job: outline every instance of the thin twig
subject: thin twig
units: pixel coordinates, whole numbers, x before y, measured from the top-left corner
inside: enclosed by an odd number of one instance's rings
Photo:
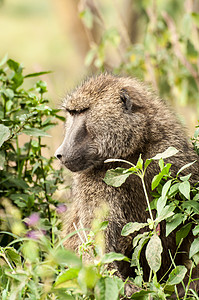
[[[153,223],[154,226],[154,222],[152,213],[150,205],[150,203],[146,189],[145,182],[144,181],[144,177],[142,176],[140,176],[141,179],[144,192],[147,203],[147,204],[149,211],[150,216]]]
[[[130,44],[131,46],[131,41],[129,35],[126,24],[125,24],[123,16],[121,14],[121,9],[118,4],[118,1],[116,0],[112,0],[113,5],[116,7],[116,11],[118,16],[118,20],[117,20],[119,24],[120,28],[119,29],[124,41],[126,45],[127,48]]]
[[[171,42],[175,51],[175,55],[177,56],[180,61],[187,69],[194,78],[198,88],[199,90],[199,75],[198,73],[191,64],[186,58],[183,54],[180,48],[179,40],[175,24],[171,17],[166,13],[168,12],[162,12],[162,15],[170,31],[171,35]]]
[[[85,243],[81,235],[78,231],[76,224],[73,222],[73,225],[75,229],[76,230],[79,237],[82,243]]]
[[[151,63],[149,54],[147,53],[145,54],[146,62],[145,60],[146,66],[146,67],[151,78],[151,80],[150,80],[153,86],[153,88],[157,91],[158,91],[158,87],[155,75],[154,69]]]
[[[86,240],[87,243],[88,241],[88,240],[85,230],[83,230],[83,233]],[[80,221],[80,225],[82,229],[84,229],[81,219]]]

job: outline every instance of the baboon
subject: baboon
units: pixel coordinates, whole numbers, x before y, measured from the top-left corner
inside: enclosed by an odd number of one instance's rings
[[[73,196],[73,201],[64,222],[64,234],[74,231],[73,222],[79,229],[82,222],[84,228],[90,228],[95,209],[104,201],[109,207],[108,226],[105,233],[106,247],[106,252],[113,251],[124,254],[131,258],[132,250],[132,240],[135,235],[131,237],[121,237],[121,231],[124,225],[129,222],[146,222],[149,215],[146,209],[146,202],[140,179],[134,175],[130,176],[122,186],[117,188],[108,185],[103,181],[106,171],[117,165],[111,164],[105,164],[104,161],[109,158],[119,158],[127,160],[135,164],[142,153],[142,160],[150,158],[172,146],[179,150],[176,155],[168,159],[172,165],[171,169],[174,175],[185,164],[197,160],[197,156],[188,141],[181,125],[170,108],[147,87],[136,79],[116,76],[109,74],[102,74],[88,79],[67,96],[63,105],[67,113],[66,132],[63,143],[57,150],[55,155],[61,162],[65,166],[74,173]],[[175,233],[171,233],[166,239],[165,234],[165,224],[163,221],[160,225],[160,236],[164,250],[162,256],[162,265],[157,275],[160,279],[166,272],[171,264],[168,248],[173,256],[176,251]],[[148,168],[145,180],[147,190],[150,197],[152,177],[160,172],[158,163],[152,162]],[[124,279],[130,276],[134,276],[134,270],[125,262],[119,262],[117,266],[117,273]],[[182,244],[180,253],[176,257],[176,264],[187,264],[188,241]],[[183,175],[187,172],[192,173],[191,177],[194,183],[198,181],[198,162],[195,162]],[[80,238],[76,235],[67,240],[67,247],[77,249],[81,243]],[[141,263],[144,273],[144,278],[148,280],[149,270],[144,255],[141,254]]]

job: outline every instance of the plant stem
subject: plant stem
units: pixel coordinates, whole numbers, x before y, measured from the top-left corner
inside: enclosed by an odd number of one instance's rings
[[[136,167],[134,164],[128,161],[121,159],[108,159],[104,161],[104,163],[117,162],[123,162],[132,166],[132,167]]]
[[[188,283],[186,287],[185,294],[183,300],[186,300],[188,291],[189,291],[189,287],[192,280],[191,278],[193,267],[193,263],[192,263],[189,274],[189,279]]]
[[[2,256],[12,271],[14,271],[13,267],[12,266],[8,260],[5,254],[2,253],[0,256]]]
[[[152,274],[153,272],[151,268],[150,270],[149,278],[148,282],[150,283],[152,278]]]
[[[177,289],[176,284],[175,287],[175,291],[177,299],[178,300],[180,300]]]
[[[139,174],[139,176],[141,179],[144,192],[147,203],[147,204],[149,211],[150,217],[154,225],[154,222],[152,213],[150,205],[150,203],[146,189],[145,183],[144,180],[144,176],[142,175],[141,177]]]

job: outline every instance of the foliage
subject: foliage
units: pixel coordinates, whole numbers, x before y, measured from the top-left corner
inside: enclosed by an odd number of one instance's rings
[[[3,299],[59,299],[97,299],[101,300],[118,299],[118,295],[124,295],[124,284],[121,279],[106,270],[106,265],[116,260],[128,259],[121,254],[113,253],[103,254],[101,251],[101,246],[94,243],[94,238],[99,232],[95,230],[91,231],[84,246],[84,251],[90,252],[90,259],[94,258],[94,262],[86,265],[82,263],[81,257],[63,247],[62,242],[57,234],[55,239],[51,241],[49,236],[41,234],[41,229],[39,223],[31,227],[37,228],[40,234],[29,237],[21,237],[11,234],[14,238],[13,242],[4,247],[0,247],[0,257],[3,259],[0,268],[0,293]],[[18,251],[13,247],[16,243],[20,245]],[[99,223],[99,228],[107,228],[104,225]],[[53,231],[57,230],[54,223]]]
[[[190,283],[195,280],[191,278],[192,269],[199,263],[199,222],[198,218],[199,208],[199,200],[198,185],[191,187],[189,180],[191,176],[191,173],[186,176],[180,176],[182,171],[189,168],[194,162],[189,163],[181,168],[177,173],[176,177],[172,177],[170,170],[171,164],[167,163],[165,166],[164,159],[174,155],[178,152],[175,148],[169,147],[165,152],[157,154],[156,156],[143,162],[141,154],[136,165],[126,161],[118,159],[109,159],[104,162],[113,162],[118,161],[127,163],[131,166],[129,169],[119,168],[108,170],[104,179],[107,184],[116,187],[121,186],[126,180],[130,176],[134,174],[140,178],[145,195],[150,217],[147,219],[147,223],[142,223],[132,222],[128,223],[124,226],[121,235],[126,236],[148,226],[148,231],[136,235],[133,240],[133,251],[131,265],[137,268],[139,274],[134,280],[134,282],[140,282],[140,287],[145,286],[142,276],[142,269],[139,260],[142,249],[146,246],[145,253],[146,259],[150,268],[151,272],[148,284],[150,284],[151,289],[150,294],[153,295],[154,291],[162,299],[167,299],[164,297],[171,295],[175,291],[178,297],[176,285],[181,283],[187,273],[187,268],[184,266],[176,266],[172,257],[172,265],[168,268],[168,272],[173,268],[166,282],[157,282],[156,274],[161,266],[163,245],[159,237],[158,226],[162,220],[166,220],[166,237],[177,229],[176,236],[176,244],[179,248],[183,240],[191,230],[195,238],[190,246],[189,257],[192,261],[191,266],[191,270],[187,286],[183,285],[185,292],[185,297],[182,299],[187,299],[188,292],[193,293],[189,289]],[[152,191],[156,189],[156,193],[153,194],[153,201],[149,202],[144,179],[148,166],[155,160],[159,160],[160,172],[152,179],[151,188]],[[141,295],[147,290],[143,289],[136,295]],[[156,213],[155,220],[151,210],[155,210]]]
[[[34,211],[40,213],[42,220],[44,229],[47,230],[51,228],[51,223],[54,213],[50,208],[51,205],[55,207],[59,204],[53,197],[57,184],[62,182],[61,171],[54,170],[53,165],[54,158],[45,158],[42,153],[47,146],[43,142],[43,137],[50,137],[47,131],[56,125],[55,120],[59,119],[63,120],[63,117],[59,116],[57,109],[53,109],[48,106],[48,101],[44,95],[47,91],[46,83],[39,79],[34,86],[29,89],[22,88],[23,82],[29,78],[39,76],[47,72],[23,75],[23,67],[18,63],[5,57],[0,64],[0,79],[1,83],[0,90],[0,192],[1,204],[7,212],[9,217],[10,200],[19,208],[22,218],[29,216]],[[18,234],[23,228],[18,226],[18,222],[8,222],[14,233]],[[7,229],[5,221],[2,228]]]
[[[122,73],[128,74],[139,78],[150,83],[153,88],[161,97],[179,105],[195,104],[198,108],[199,74],[199,67],[198,63],[199,55],[199,39],[198,35],[199,21],[198,7],[194,3],[194,1],[185,0],[169,1],[158,1],[151,0],[147,1],[135,1],[135,3],[126,4],[128,9],[132,11],[135,23],[133,24],[137,30],[137,36],[140,38],[135,39],[130,33],[130,28],[126,26],[128,19],[127,14],[127,21],[119,4],[109,7],[107,2],[99,1],[104,11],[109,9],[115,12],[116,17],[113,21],[114,26],[108,26],[107,17],[105,13],[103,15],[99,5],[93,5],[92,9],[87,3],[80,13],[81,17],[86,29],[89,33],[90,49],[85,60],[87,65],[93,65],[98,69],[103,70],[107,69],[117,74]],[[98,29],[97,24],[102,28],[101,34],[98,38],[99,42],[95,42],[95,36],[91,34]]]

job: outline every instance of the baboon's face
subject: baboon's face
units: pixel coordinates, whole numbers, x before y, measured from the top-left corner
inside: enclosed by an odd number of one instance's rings
[[[104,163],[107,158],[125,158],[136,150],[142,141],[146,125],[145,115],[142,112],[142,106],[137,99],[131,99],[130,92],[115,81],[110,83],[110,81],[99,84],[98,80],[91,79],[75,91],[64,103],[64,108],[67,113],[66,131],[64,141],[55,153],[56,157],[69,169],[74,172],[84,170]]]

